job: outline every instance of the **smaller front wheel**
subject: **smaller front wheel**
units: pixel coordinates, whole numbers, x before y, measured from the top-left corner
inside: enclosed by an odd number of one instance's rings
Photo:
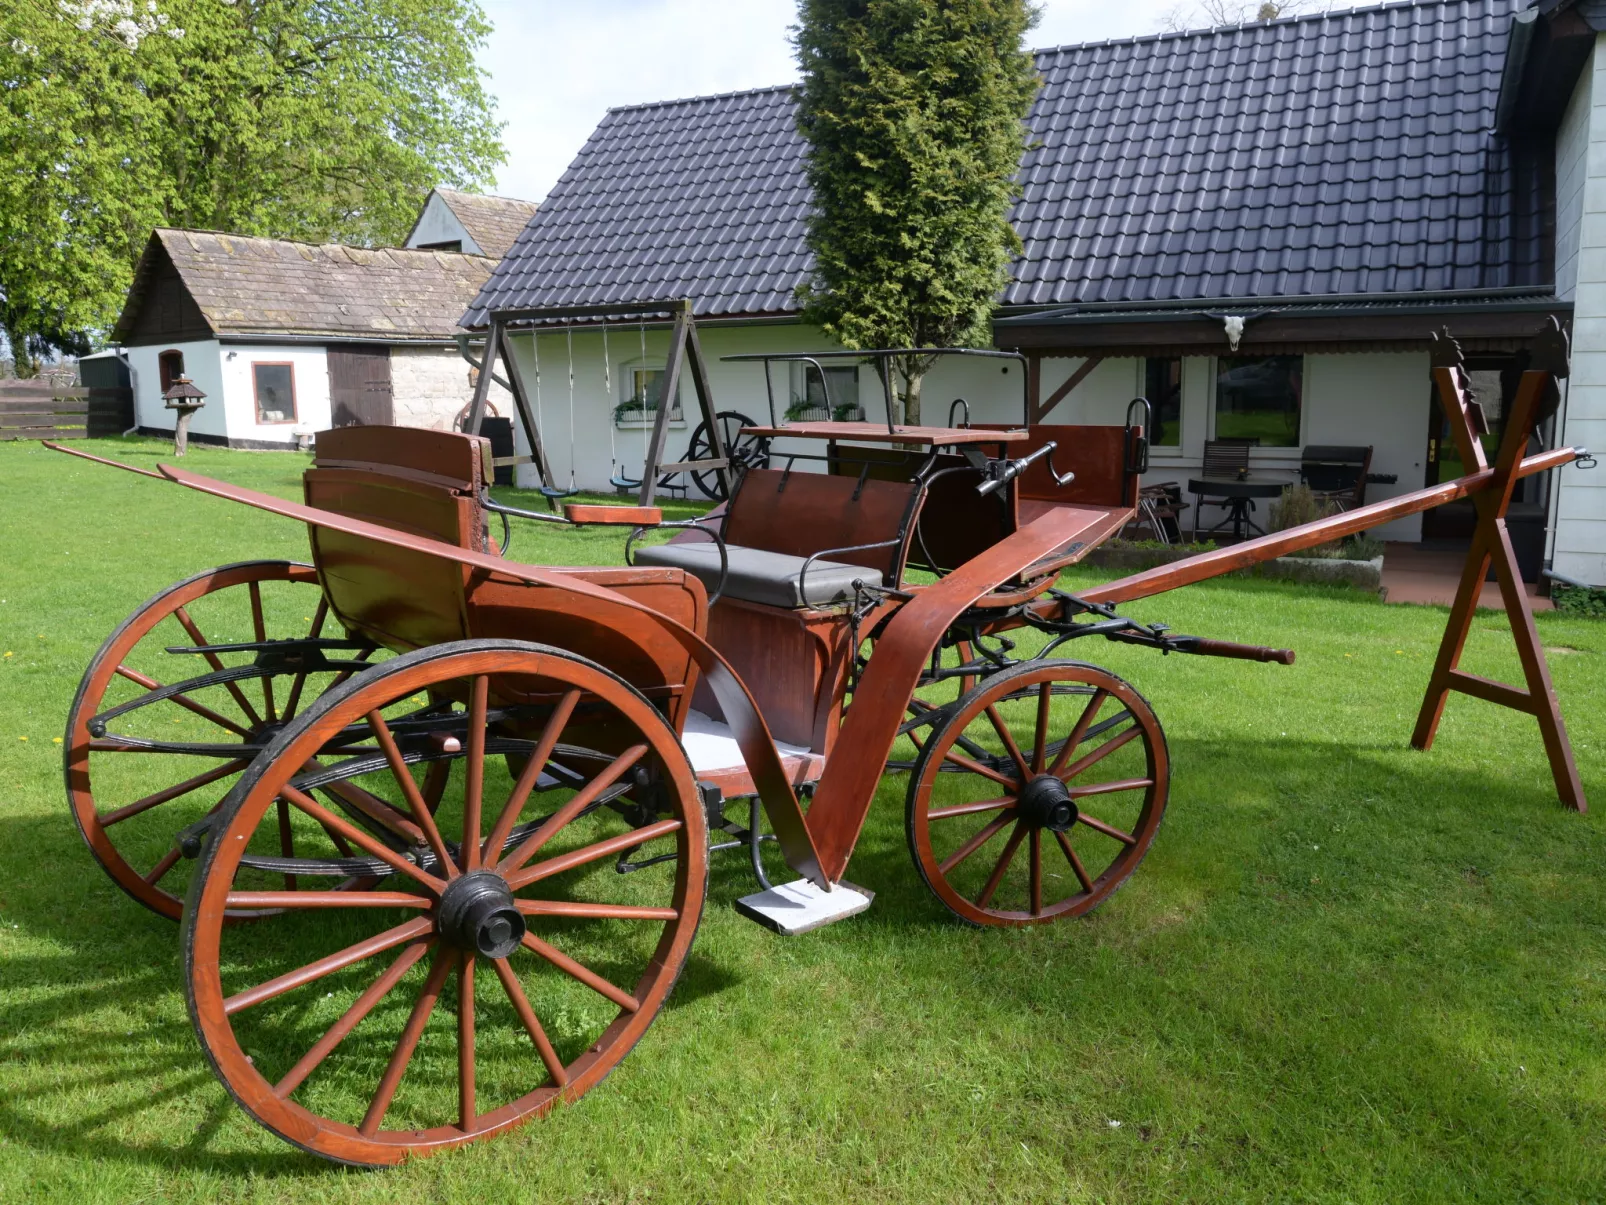
[[[1158,829],[1168,796],[1169,760],[1163,731],[1149,704],[1129,683],[1101,668],[1075,661],[1045,659],[1021,664],[987,678],[964,694],[934,727],[913,770],[907,798],[907,833],[913,859],[928,886],[954,914],[976,925],[1025,925],[1086,913],[1101,904],[1138,867]]]

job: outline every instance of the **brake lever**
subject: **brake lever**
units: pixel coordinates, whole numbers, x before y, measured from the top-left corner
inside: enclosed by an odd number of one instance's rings
[[[1049,441],[1040,448],[1020,459],[995,461],[989,466],[989,477],[976,487],[978,495],[988,496],[1026,471],[1032,464],[1045,457],[1049,457],[1046,467],[1057,485],[1063,486],[1071,483],[1075,477],[1074,471],[1069,471],[1062,475],[1054,470],[1051,454],[1057,447],[1056,441]]]

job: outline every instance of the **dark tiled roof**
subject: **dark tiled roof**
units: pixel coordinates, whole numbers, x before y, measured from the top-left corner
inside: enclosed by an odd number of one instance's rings
[[[491,278],[464,322],[483,323],[486,309],[695,298],[697,315],[787,313],[795,308],[791,292],[812,263],[803,243],[803,218],[808,197],[790,87],[610,110]]]
[[[538,207],[535,203],[504,197],[466,193],[438,187],[437,192],[484,254],[494,259],[500,259],[505,255]]]
[[[137,321],[148,283],[160,269],[159,257],[166,255],[215,334],[307,335],[402,341],[452,338],[460,315],[488,278],[494,261],[484,257],[437,251],[357,248],[334,244],[316,244],[197,231],[157,228],[143,253],[123,313],[112,333],[112,341],[121,341]]]
[[[1517,219],[1510,152],[1490,131],[1511,18],[1525,0],[1427,0],[1202,31],[1038,51],[1044,85],[1029,117],[1033,146],[1022,159],[1022,198],[1012,215],[1026,250],[1001,301],[1008,306],[1496,288],[1546,283],[1537,225]],[[811,268],[802,235],[808,195],[789,87],[610,111],[463,320],[483,325],[488,309],[694,297],[699,316],[759,315],[795,312],[792,291]]]

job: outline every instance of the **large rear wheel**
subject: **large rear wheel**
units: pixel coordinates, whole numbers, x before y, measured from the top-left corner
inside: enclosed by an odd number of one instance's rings
[[[907,799],[906,827],[911,853],[926,884],[953,913],[976,925],[1024,925],[1084,914],[1102,903],[1137,869],[1159,827],[1168,795],[1169,761],[1163,730],[1146,700],[1125,681],[1100,668],[1080,662],[1046,659],[1027,662],[990,676],[962,695],[931,731],[912,773]]]
[[[147,908],[175,920],[180,917],[189,868],[178,849],[178,833],[217,808],[236,778],[279,729],[372,652],[371,648],[342,648],[344,633],[331,621],[312,566],[280,561],[238,563],[207,571],[165,589],[144,603],[107,638],[85,672],[69,714],[64,744],[64,772],[69,805],[85,843],[113,881]],[[255,652],[226,651],[229,646],[295,639],[265,664]],[[297,660],[291,649],[322,654]],[[236,678],[231,671],[248,667],[258,670]]]
[[[185,910],[184,942],[187,1001],[202,1047],[229,1091],[254,1118],[289,1142],[335,1161],[374,1166],[486,1137],[588,1091],[623,1058],[655,1018],[685,964],[705,899],[707,829],[689,764],[672,728],[652,704],[614,674],[573,654],[523,642],[473,639],[402,655],[330,692],[282,733],[242,777],[211,829]],[[323,845],[320,856],[278,859],[277,806],[287,802],[302,852]],[[378,879],[369,890],[307,890],[319,876],[333,885],[365,876]],[[226,925],[225,917],[244,909],[272,914],[256,925]],[[445,767],[448,781],[433,809],[423,789]],[[295,873],[300,890],[284,890],[280,875]],[[625,857],[646,868],[616,874]],[[355,851],[346,857],[331,842],[336,835]]]

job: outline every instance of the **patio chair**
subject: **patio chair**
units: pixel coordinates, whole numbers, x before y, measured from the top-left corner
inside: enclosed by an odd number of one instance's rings
[[[1345,445],[1307,445],[1302,451],[1300,479],[1320,501],[1330,502],[1340,512],[1364,506],[1364,496],[1373,450],[1371,446]]]
[[[1172,481],[1141,487],[1135,514],[1122,530],[1122,536],[1133,526],[1149,528],[1158,542],[1165,545],[1181,541],[1183,537],[1181,524],[1182,512],[1190,508],[1190,504],[1182,500],[1182,491],[1179,483]]]
[[[1201,474],[1207,477],[1234,478],[1250,469],[1250,449],[1259,445],[1259,438],[1232,438],[1206,441]],[[1236,513],[1255,510],[1254,501],[1245,499],[1223,498],[1212,499],[1201,495],[1194,519],[1194,537],[1198,535],[1199,525],[1206,507],[1218,507],[1227,512],[1222,521],[1209,530],[1214,531],[1233,519]]]

